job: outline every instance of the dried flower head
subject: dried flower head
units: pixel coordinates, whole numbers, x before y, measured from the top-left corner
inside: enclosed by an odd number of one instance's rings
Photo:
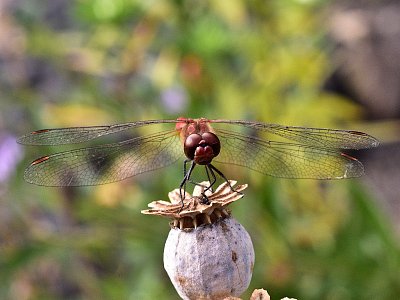
[[[178,188],[168,194],[170,202],[161,200],[152,202],[148,205],[150,209],[141,211],[145,214],[149,214],[158,215],[175,219],[173,220],[172,226],[190,230],[204,224],[210,224],[219,219],[229,216],[229,211],[225,208],[230,204],[238,200],[243,197],[242,191],[247,188],[247,184],[240,185],[232,189],[231,187],[235,186],[236,181],[230,179],[229,184],[226,182],[222,184],[212,193],[209,189],[205,193],[208,200],[207,204],[203,203],[203,191],[209,186],[209,182],[205,181],[194,187],[193,196],[186,192],[183,202],[183,208],[179,190]]]

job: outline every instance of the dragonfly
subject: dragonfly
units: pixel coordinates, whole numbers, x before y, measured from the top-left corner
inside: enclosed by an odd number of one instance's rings
[[[158,124],[170,124],[170,129],[140,136],[126,138],[121,141],[80,148],[43,156],[33,161],[25,170],[24,177],[27,182],[42,186],[87,186],[104,184],[119,181],[143,173],[169,166],[179,160],[183,161],[184,175],[179,187],[181,191],[186,189],[186,183],[191,182],[191,175],[196,165],[204,166],[210,183],[209,188],[215,183],[217,174],[229,183],[224,174],[212,164],[213,162],[242,166],[266,175],[283,178],[334,179],[342,179],[362,176],[365,172],[362,163],[345,151],[377,147],[380,143],[376,138],[359,131],[290,126],[242,120],[228,120],[200,118],[196,119],[180,117],[176,119],[166,120],[150,120],[100,126],[59,128],[37,130],[20,137],[17,142],[27,145],[62,145],[83,143],[109,135]]]

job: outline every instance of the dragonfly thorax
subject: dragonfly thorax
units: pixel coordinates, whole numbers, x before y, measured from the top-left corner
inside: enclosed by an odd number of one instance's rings
[[[197,164],[204,165],[211,163],[212,159],[217,156],[220,152],[220,148],[221,148],[219,139],[216,135],[210,132],[206,132],[201,134],[194,133],[189,135],[185,140],[184,145],[184,150],[186,157],[190,159],[190,160],[194,160]]]

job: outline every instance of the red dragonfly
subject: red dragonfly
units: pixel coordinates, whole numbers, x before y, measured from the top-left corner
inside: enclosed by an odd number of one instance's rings
[[[364,170],[362,162],[342,151],[348,149],[362,149],[376,147],[380,143],[373,137],[360,131],[298,127],[239,120],[222,120],[179,118],[175,120],[150,120],[103,126],[77,127],[38,130],[18,138],[19,143],[30,145],[57,145],[81,143],[131,129],[165,123],[176,124],[169,131],[160,131],[153,134],[126,139],[118,142],[76,149],[44,156],[33,161],[25,171],[24,177],[27,182],[45,186],[79,186],[104,184],[122,180],[146,172],[165,167],[183,158],[185,174],[180,187],[186,186],[195,165],[204,165],[212,186],[216,179],[214,171],[226,180],[225,176],[211,163],[215,162],[243,166],[270,176],[287,178],[338,179],[363,176]],[[278,137],[278,141],[270,140],[270,136]],[[190,169],[186,171],[187,162],[191,162]],[[243,133],[244,129],[251,133]]]

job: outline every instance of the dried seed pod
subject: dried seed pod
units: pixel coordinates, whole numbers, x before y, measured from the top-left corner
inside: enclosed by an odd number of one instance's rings
[[[195,186],[194,196],[185,195],[184,206],[182,210],[178,189],[169,194],[172,203],[161,201],[154,202],[149,205],[152,209],[143,212],[145,213],[173,217],[172,228],[167,239],[164,250],[164,266],[178,294],[184,299],[223,299],[230,296],[240,296],[247,288],[251,279],[254,263],[254,249],[249,235],[242,225],[232,218],[226,208],[227,205],[243,197],[242,192],[248,185],[241,185],[232,190],[227,183],[221,184],[214,193],[206,193],[210,204],[201,204],[201,194],[208,183],[202,183],[203,187]],[[230,181],[231,186],[235,185],[236,181]]]
[[[164,266],[171,280],[182,299],[223,299],[229,296],[240,296],[247,288],[251,279],[254,262],[254,252],[251,240],[244,227],[231,217],[218,220],[212,224],[200,226],[188,232],[177,228],[171,229],[164,248]]]

